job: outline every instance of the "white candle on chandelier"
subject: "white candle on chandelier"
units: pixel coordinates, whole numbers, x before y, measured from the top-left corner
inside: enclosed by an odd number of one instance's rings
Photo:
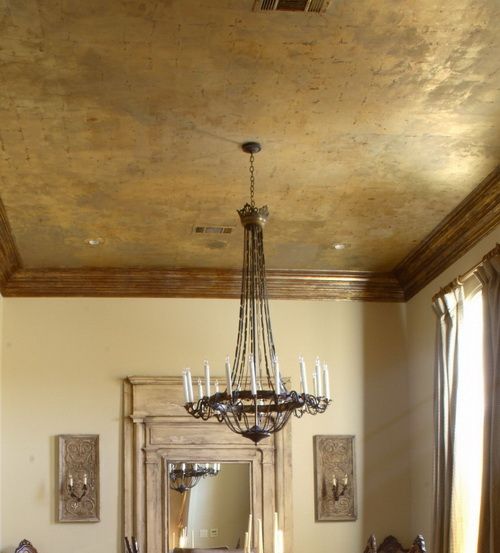
[[[305,363],[303,357],[299,357],[300,376],[301,380],[302,391],[304,394],[308,394],[307,376]]]
[[[232,387],[231,368],[229,356],[226,357],[225,366],[226,374],[227,394],[232,397]]]
[[[327,400],[331,400],[330,385],[329,372],[327,364],[323,364],[323,375],[324,391],[324,395]]]
[[[183,385],[184,391],[185,403],[189,403],[190,402],[189,395],[188,380],[187,376],[186,371],[183,371]]]
[[[323,383],[321,371],[321,363],[319,357],[316,357],[315,365],[315,369],[317,388],[317,393],[316,395],[320,397],[323,396]]]
[[[83,476],[83,485],[86,486],[87,486],[88,482],[88,478],[86,473],[84,473]]]
[[[218,380],[216,380],[214,385],[215,387],[215,393],[219,393],[220,391],[219,384]]]
[[[252,396],[256,396],[257,394],[256,370],[254,359],[252,354],[250,354],[249,359],[249,366],[251,381],[251,390]]]
[[[209,397],[211,396],[210,383],[210,369],[208,361],[205,360],[204,363],[205,382],[206,390],[206,396]]]
[[[192,381],[192,377],[191,372],[189,368],[187,368],[186,371],[187,380],[188,384],[189,400],[190,403],[194,403],[194,395]]]
[[[203,397],[203,388],[202,384],[201,379],[198,379],[198,389],[199,399],[202,399]]]
[[[275,393],[280,395],[281,391],[281,381],[279,363],[279,362],[277,355],[274,359],[274,367],[275,387]]]
[[[318,391],[317,378],[316,371],[313,371],[312,377],[313,381],[314,395],[317,396],[318,396]]]

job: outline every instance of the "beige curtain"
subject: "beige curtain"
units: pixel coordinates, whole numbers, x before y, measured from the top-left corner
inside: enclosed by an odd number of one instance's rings
[[[434,403],[435,425],[434,489],[434,514],[433,553],[450,553],[450,534],[454,459],[453,455],[454,447],[454,431],[455,425],[458,372],[458,339],[463,313],[463,288],[459,286],[453,286],[451,291],[442,291],[434,300],[433,307],[438,319],[436,342],[436,359]]]
[[[476,271],[476,275],[482,283],[484,318],[484,354],[485,376],[485,425],[483,478],[478,553],[500,553],[500,547],[500,255],[496,255],[482,264]]]

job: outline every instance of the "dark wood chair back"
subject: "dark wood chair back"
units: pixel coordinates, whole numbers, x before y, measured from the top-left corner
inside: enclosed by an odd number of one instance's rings
[[[16,547],[15,553],[38,553],[35,547],[27,540],[22,540],[17,548]]]
[[[369,539],[366,547],[363,553],[426,553],[426,548],[424,539],[422,535],[418,535],[415,539],[410,549],[403,548],[400,542],[393,536],[389,536],[385,538],[378,548],[377,547],[376,539],[374,534],[372,534]]]

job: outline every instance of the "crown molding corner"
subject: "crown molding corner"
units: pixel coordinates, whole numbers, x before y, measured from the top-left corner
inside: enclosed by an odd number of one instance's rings
[[[500,166],[497,166],[454,210],[406,257],[395,267],[393,273],[400,283],[404,291],[404,299],[408,300],[468,251],[473,246],[494,229],[500,222]]]

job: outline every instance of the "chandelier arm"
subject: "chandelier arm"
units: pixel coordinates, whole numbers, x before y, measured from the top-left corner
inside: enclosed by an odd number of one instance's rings
[[[248,330],[248,285],[247,275],[249,267],[249,246],[248,242],[249,238],[246,226],[244,232],[244,250],[242,276],[242,287],[240,301],[240,318],[234,364],[233,367],[233,382],[236,382],[236,389],[242,389],[242,380],[245,374],[246,348],[246,338]]]
[[[260,293],[262,305],[262,313],[263,343],[266,350],[268,350],[266,356],[266,371],[270,387],[274,390],[273,367],[273,363],[275,362],[276,356],[272,333],[272,329],[270,321],[269,306],[266,275],[265,262],[265,257],[263,241],[263,229],[259,228],[259,238],[260,242],[258,250],[259,259],[258,264],[260,272],[259,276],[259,280],[261,287]],[[278,389],[275,393],[279,393]]]
[[[250,225],[251,249],[250,247],[251,256],[250,277],[251,286],[250,290],[251,312],[250,320],[251,334],[251,353],[253,356],[256,375],[258,374],[260,383],[260,362],[258,336],[257,300],[258,301],[257,291],[256,256],[256,245],[255,241],[257,228],[253,225]]]
[[[272,348],[272,336],[266,318],[266,310],[268,303],[267,293],[265,283],[265,271],[263,245],[263,233],[262,228],[258,228],[258,247],[256,253],[257,258],[258,276],[257,280],[258,284],[259,306],[259,314],[262,342],[262,346],[264,355],[266,375],[268,387],[274,390],[273,378],[271,370],[274,359],[271,354]]]

